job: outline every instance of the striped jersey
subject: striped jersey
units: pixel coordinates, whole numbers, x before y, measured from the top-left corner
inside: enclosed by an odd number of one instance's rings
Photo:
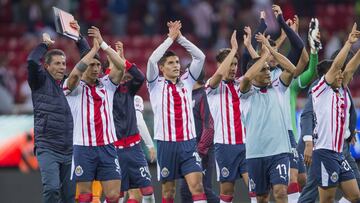
[[[196,137],[192,106],[192,88],[195,81],[192,77],[189,71],[187,71],[179,78],[176,84],[174,84],[170,81],[160,76],[152,82],[148,82],[148,88],[152,107],[154,114],[154,139],[164,141],[180,142],[192,139]]]
[[[214,136],[214,143],[229,144],[245,144],[245,134],[246,130],[241,119],[240,103],[239,92],[240,85],[239,81],[229,81],[229,82],[222,80],[218,86],[214,89],[208,85],[209,81],[207,82],[206,87],[206,91],[209,105],[212,116],[214,120],[215,133]]]
[[[318,84],[313,87],[311,92],[312,94],[312,99],[315,116],[314,143],[315,143],[314,148],[317,149],[325,149],[332,150],[336,152],[342,152],[343,144],[346,131],[348,127],[349,120],[350,100],[349,96],[347,92],[344,88],[340,88],[334,89],[327,83],[324,76],[319,80]]]
[[[113,102],[114,94],[118,86],[116,85],[110,80],[108,75],[106,75],[98,80],[96,85],[89,85],[82,81],[79,84],[74,90],[70,91],[66,85],[68,80],[65,81],[63,89],[72,112],[74,122],[73,139],[73,145],[90,146],[101,146],[113,143],[113,142],[117,141],[113,118]]]

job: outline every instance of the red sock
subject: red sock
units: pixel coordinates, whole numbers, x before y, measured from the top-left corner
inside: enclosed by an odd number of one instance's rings
[[[174,203],[174,199],[172,198],[166,198],[162,197],[162,203]]]
[[[93,193],[87,193],[85,194],[79,194],[78,201],[80,203],[88,203],[92,202],[93,197],[92,194]]]
[[[135,199],[129,199],[128,198],[127,203],[140,203]]]
[[[201,193],[201,194],[192,195],[193,202],[194,201],[207,200],[205,193]]]
[[[299,192],[299,184],[294,182],[292,183],[290,183],[289,187],[288,185],[287,193],[290,194],[296,193]]]
[[[225,195],[221,194],[220,196],[220,200],[224,201],[225,202],[232,202],[233,196],[231,195]]]
[[[251,198],[256,197],[256,193],[254,192],[249,192],[249,197]]]
[[[151,186],[146,186],[148,187],[140,188],[140,190],[143,196],[148,196],[153,194],[153,187]]]

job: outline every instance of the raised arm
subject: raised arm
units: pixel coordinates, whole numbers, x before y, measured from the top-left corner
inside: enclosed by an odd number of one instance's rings
[[[179,34],[179,27],[171,26],[170,27],[168,22],[169,33],[168,31],[168,38],[161,44],[156,48],[149,58],[147,65],[146,78],[149,83],[153,82],[159,75],[159,69],[157,64],[158,62],[167,50],[172,44],[175,41]]]
[[[97,40],[94,38],[93,42],[93,46],[91,50],[76,64],[74,69],[71,72],[67,81],[66,87],[71,91],[75,89],[78,85],[83,74],[86,70],[91,61],[91,59],[95,56],[99,49],[99,45]]]
[[[264,66],[266,61],[269,56],[269,51],[266,49],[268,48],[263,47],[263,49],[261,57],[257,59],[257,60],[247,71],[240,82],[240,92],[245,93],[249,91],[251,87],[251,82],[261,70]]]
[[[83,56],[91,49],[86,39],[82,36],[80,31],[80,27],[77,21],[75,20],[71,22],[70,21],[70,26],[77,30],[79,34],[80,38],[79,39],[76,43],[80,56]]]
[[[27,59],[28,67],[28,81],[31,88],[35,88],[36,85],[40,83],[45,80],[45,75],[40,73],[44,70],[43,69],[41,63],[41,59],[43,58],[45,54],[48,50],[48,47],[53,44],[54,44],[54,42],[47,33],[43,33],[42,37],[42,41],[36,48],[32,50]]]
[[[232,35],[231,38],[231,48],[232,46],[230,53],[228,54],[224,60],[220,65],[214,74],[209,80],[209,86],[212,88],[216,88],[219,84],[224,76],[228,73],[230,68],[231,68],[231,64],[237,52],[238,48],[238,46],[236,38],[236,30],[234,30]]]
[[[335,80],[337,75],[343,66],[347,55],[350,50],[351,46],[357,41],[360,35],[360,31],[356,30],[357,29],[357,25],[355,22],[349,35],[348,39],[343,47],[335,58],[329,70],[325,75],[325,80],[326,80],[328,84],[332,84]],[[349,75],[353,76],[350,74],[346,73]],[[348,80],[347,83],[349,82]]]
[[[145,80],[145,77],[142,71],[133,63],[132,63],[125,59],[124,52],[124,47],[122,42],[118,41],[115,43],[115,47],[116,51],[123,60],[125,60],[125,66],[126,72],[127,72],[133,77],[130,81],[129,89],[134,95],[138,91]]]
[[[101,35],[100,30],[96,27],[92,26],[88,31],[88,33],[90,37],[94,37],[98,42],[101,48],[107,55],[110,59],[114,65],[114,68],[111,69],[109,75],[110,80],[115,84],[119,84],[123,77],[124,73],[125,64],[125,60],[120,57],[118,53],[108,45],[107,44],[103,39]]]
[[[179,30],[179,34],[177,40],[178,43],[187,50],[187,52],[191,55],[192,59],[192,61],[189,67],[189,71],[194,80],[197,80],[203,68],[203,67],[205,60],[205,54],[196,46],[191,42],[184,37]]]
[[[294,72],[296,69],[296,67],[284,56],[275,50],[270,44],[268,40],[263,34],[259,33],[256,35],[256,39],[264,45],[262,46],[266,46],[275,59],[280,65],[284,70],[280,76],[281,81],[286,85],[288,85],[291,83],[293,76]]]
[[[251,40],[251,36],[252,36],[251,32],[251,28],[249,26],[245,26],[244,30],[245,34],[243,35],[243,39],[244,45],[249,53],[252,59],[258,58],[259,56],[258,54],[252,45]]]
[[[260,14],[260,23],[255,32],[256,33],[261,32],[259,33],[264,33],[267,28],[267,26],[265,20],[266,16],[265,11],[261,11]],[[248,62],[250,61],[251,57],[251,56],[247,49],[245,49],[242,55],[242,63],[241,70],[242,74],[245,74]],[[257,48],[258,44],[258,43],[255,38],[255,35],[252,35],[251,37],[251,41],[252,47]]]

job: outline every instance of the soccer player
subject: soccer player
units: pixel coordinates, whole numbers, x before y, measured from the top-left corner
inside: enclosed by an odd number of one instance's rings
[[[124,73],[125,61],[110,47],[103,40],[98,28],[92,26],[88,31],[89,36],[93,38],[93,47],[76,65],[65,82],[63,88],[71,109],[74,121],[74,140],[73,144],[74,164],[74,174],[79,190],[79,202],[92,202],[92,197],[91,188],[93,179],[101,181],[102,186],[107,202],[112,203],[118,202],[119,197],[120,179],[120,169],[115,147],[112,143],[117,140],[115,132],[113,117],[113,101],[114,95]],[[99,78],[101,67],[100,61],[96,55],[100,47],[105,51],[114,64],[114,68],[110,71],[109,75]]]
[[[360,193],[352,169],[341,153],[343,148],[344,137],[346,134],[346,128],[349,122],[350,99],[348,93],[345,89],[349,83],[360,62],[360,50],[349,62],[343,71],[342,68],[352,44],[356,42],[360,36],[360,31],[356,30],[356,22],[345,44],[332,63],[330,68],[326,73],[312,89],[312,100],[315,117],[315,122],[314,137],[315,137],[311,168],[312,174],[315,178],[318,184],[318,189],[320,198],[320,202],[333,202],[335,198],[336,186],[339,184],[345,196],[349,201],[354,202],[360,201]]]
[[[193,111],[191,107],[192,95],[192,88],[200,74],[204,64],[205,56],[202,51],[184,37],[180,32],[181,26],[180,21],[176,21],[167,23],[169,29],[168,38],[152,53],[149,59],[146,73],[151,104],[154,113],[155,127],[154,125],[155,134],[154,136],[157,141],[158,147],[157,155],[158,159],[158,178],[162,183],[162,189],[163,203],[173,202],[175,194],[175,180],[179,178],[184,177],[189,187],[194,203],[203,203],[207,202],[202,183],[202,175],[201,160],[196,150],[196,135],[193,115]],[[171,51],[166,50],[176,41],[188,51],[192,57],[192,61],[188,70],[180,78],[180,64],[179,57]],[[159,67],[162,72],[164,76],[159,76]]]
[[[253,63],[249,63],[250,68],[245,74],[240,82],[241,116],[247,130],[246,156],[249,175],[249,190],[256,193],[257,202],[268,202],[270,186],[272,188],[276,202],[287,202],[287,191],[289,179],[289,155],[291,147],[285,118],[283,111],[285,92],[291,81],[296,68],[288,59],[276,51],[270,44],[267,38],[263,35],[259,33],[256,38],[263,46],[261,58],[255,59]],[[265,62],[269,56],[269,50],[275,60],[285,69],[277,79],[272,81],[270,74],[270,68]]]
[[[219,203],[220,199],[212,190],[212,173],[215,161],[214,156],[214,147],[213,143],[214,137],[214,122],[210,111],[205,89],[205,80],[204,82],[205,73],[204,68],[193,87],[192,93],[193,103],[193,112],[194,114],[197,145],[197,150],[200,156],[203,169],[203,185],[207,199],[208,203]],[[181,202],[191,202],[191,194],[185,181],[182,178],[181,183]]]
[[[215,144],[215,156],[217,171],[217,178],[220,183],[220,202],[223,203],[232,202],[235,182],[238,178],[242,177],[246,185],[248,184],[248,175],[246,167],[245,148],[245,129],[240,117],[239,81],[235,79],[237,70],[238,58],[237,54],[238,46],[236,38],[236,30],[232,34],[230,42],[231,44],[231,49],[224,49],[219,52],[216,57],[218,68],[212,77],[206,82],[206,91],[211,113],[214,118],[215,128],[214,142]]]
[[[145,76],[134,63],[132,63],[125,59],[123,45],[121,42],[116,42],[116,50],[121,58],[125,61],[126,67],[125,65],[126,76],[122,79],[114,97],[114,102],[113,111],[117,140],[114,144],[116,147],[122,174],[122,181],[120,198],[122,198],[124,193],[130,189],[140,188],[141,193],[143,197],[144,203],[155,202],[153,192],[153,188],[151,184],[151,177],[146,159],[140,144],[141,139],[137,123],[137,119],[134,101],[135,94],[137,93],[145,80]],[[127,202],[130,203],[134,203],[141,202],[141,196],[136,196],[131,193]],[[114,63],[110,60],[110,71],[114,69]]]
[[[49,35],[44,33],[42,37],[42,41],[30,54],[27,59],[28,65],[28,82],[32,92],[32,97],[34,109],[34,138],[35,146],[34,151],[38,161],[42,179],[43,189],[42,202],[74,202],[75,190],[75,182],[70,180],[71,169],[73,132],[73,121],[70,108],[62,91],[62,85],[64,81],[64,75],[66,68],[66,59],[65,54],[62,50],[56,49],[48,50],[50,46],[54,44]],[[44,64],[40,63],[42,58],[44,58]]]

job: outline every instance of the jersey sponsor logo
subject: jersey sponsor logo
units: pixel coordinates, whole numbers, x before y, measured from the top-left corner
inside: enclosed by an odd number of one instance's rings
[[[225,167],[224,166],[221,170],[221,173],[224,178],[227,178],[229,175],[229,170]]]
[[[165,178],[168,177],[170,172],[169,171],[165,166],[164,168],[162,168],[161,172],[161,176]]]
[[[83,170],[81,166],[79,164],[75,169],[75,175],[77,176],[81,176],[83,174]]]
[[[338,174],[335,172],[333,172],[330,178],[333,183],[336,183],[338,180]]]

